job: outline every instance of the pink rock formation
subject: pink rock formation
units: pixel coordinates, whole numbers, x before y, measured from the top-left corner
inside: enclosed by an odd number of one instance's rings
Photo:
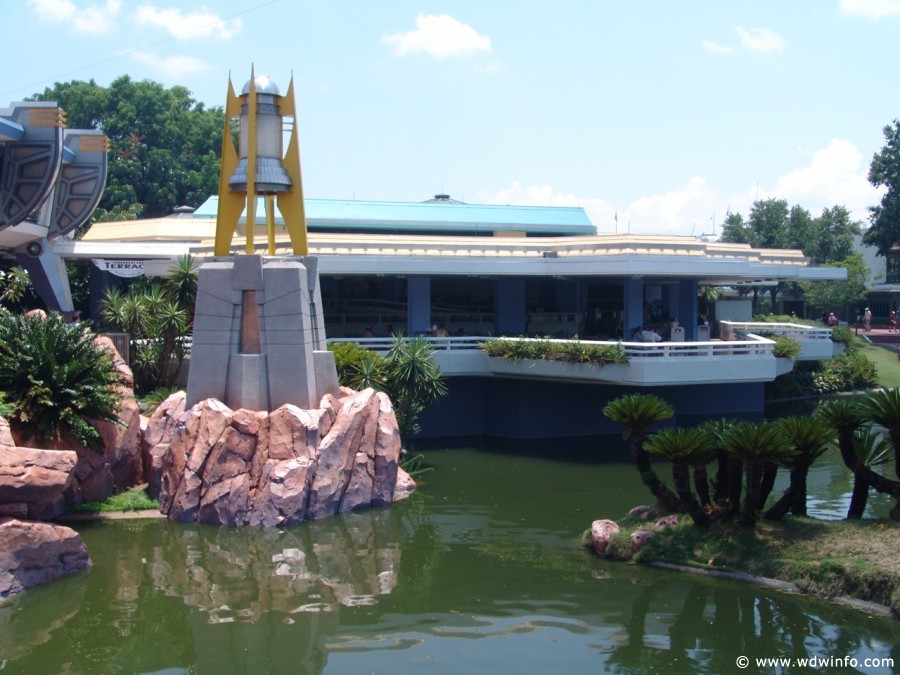
[[[620,532],[620,528],[618,524],[611,520],[605,519],[600,519],[593,522],[591,528],[591,542],[592,550],[598,555],[605,555],[610,541],[612,537]]]
[[[204,400],[185,412],[183,395],[168,398],[145,425],[144,464],[154,472],[146,477],[151,486],[157,486],[160,510],[174,520],[223,524],[272,526],[291,524],[365,507],[389,505],[393,501],[399,473],[400,440],[395,416],[388,397],[369,388],[360,393],[342,388],[340,399],[326,394],[317,410],[303,410],[288,404],[272,412],[233,411],[216,399]],[[405,476],[404,487],[408,489],[412,480]]]
[[[0,549],[0,601],[7,599],[29,588],[90,567],[91,562],[83,542],[75,531],[67,527],[41,522],[29,522],[7,517],[0,517],[0,541],[4,542]]]
[[[71,451],[42,450],[9,446],[0,446],[0,515],[12,515],[23,518],[38,519],[51,503],[62,496],[72,479],[72,475],[77,459],[76,453]]]

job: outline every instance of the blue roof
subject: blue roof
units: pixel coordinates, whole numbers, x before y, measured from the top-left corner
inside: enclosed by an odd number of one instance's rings
[[[312,231],[347,230],[388,231],[440,235],[506,231],[548,236],[594,235],[596,230],[582,207],[564,207],[489,205],[431,202],[391,202],[319,199],[305,199],[307,226]],[[193,213],[194,217],[217,217],[218,197],[213,195]],[[266,220],[261,197],[257,209],[257,223],[262,225]],[[276,208],[276,223],[284,223]]]

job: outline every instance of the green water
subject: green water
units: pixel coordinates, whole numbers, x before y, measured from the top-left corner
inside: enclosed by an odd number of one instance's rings
[[[596,559],[580,548],[580,535],[596,517],[619,517],[630,507],[646,501],[636,473],[623,456],[620,440],[490,445],[480,447],[458,442],[421,446],[435,470],[415,496],[388,509],[345,515],[284,530],[234,529],[137,520],[77,525],[95,563],[92,569],[29,591],[0,609],[0,673],[507,673],[611,672],[646,673],[774,672],[753,667],[741,672],[735,665],[737,657],[852,657],[861,664],[856,668],[775,669],[780,672],[892,672],[862,667],[865,658],[900,657],[900,622],[877,618],[811,598]],[[840,518],[850,486],[844,472],[832,461],[815,470],[811,483],[817,515]],[[876,514],[890,505],[875,499]]]

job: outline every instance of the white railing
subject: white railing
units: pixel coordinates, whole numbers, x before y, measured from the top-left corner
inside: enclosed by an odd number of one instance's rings
[[[772,353],[775,341],[753,335],[744,340],[695,342],[659,342],[655,343],[614,341],[597,341],[581,340],[580,343],[586,345],[621,345],[629,359],[684,357],[704,357],[746,355],[760,356]],[[497,338],[482,336],[466,336],[462,337],[423,337],[436,351],[469,350],[480,350],[483,343]],[[328,338],[327,343],[352,342],[376,352],[386,352],[393,343],[393,338]],[[547,340],[535,338],[515,338],[502,338],[500,339],[567,343],[573,340]]]
[[[814,341],[831,341],[832,335],[831,328],[810,326],[801,324],[785,323],[750,322],[723,321],[719,323],[730,326],[738,334],[744,335],[761,333],[767,333],[781,337],[787,337],[799,341],[809,340]]]

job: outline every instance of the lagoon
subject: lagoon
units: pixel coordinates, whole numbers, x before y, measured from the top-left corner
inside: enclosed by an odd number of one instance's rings
[[[597,439],[533,442],[446,440],[418,444],[433,469],[416,495],[389,508],[345,515],[285,529],[240,529],[178,524],[159,519],[77,523],[94,562],[94,568],[29,591],[0,608],[0,673],[365,673],[602,672],[651,673],[736,672],[737,657],[762,658],[850,657],[858,660],[857,672],[891,672],[891,668],[865,668],[864,659],[900,657],[900,623],[813,598],[597,559],[580,547],[581,534],[596,517],[618,518],[647,497],[618,437]],[[810,476],[811,516],[839,519],[845,510],[851,483],[835,454],[816,467]],[[875,495],[868,507],[883,517],[891,505]]]

